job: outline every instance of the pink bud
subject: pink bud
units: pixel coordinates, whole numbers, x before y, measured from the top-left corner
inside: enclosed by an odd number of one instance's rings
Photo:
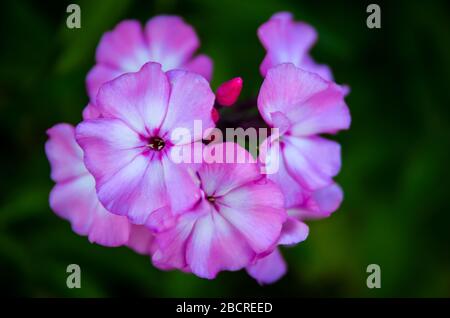
[[[213,123],[217,123],[219,120],[219,116],[220,118],[218,110],[215,108],[213,108],[211,113],[212,119],[215,122]]]
[[[243,84],[242,78],[237,77],[221,84],[218,88],[216,92],[216,97],[217,103],[223,106],[230,106],[234,104],[237,100],[241,92]]]

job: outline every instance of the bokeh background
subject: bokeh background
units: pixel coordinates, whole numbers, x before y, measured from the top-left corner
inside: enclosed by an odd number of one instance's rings
[[[174,297],[215,296],[398,297],[450,297],[450,211],[449,207],[450,153],[450,10],[448,1],[372,1],[382,6],[382,30],[368,29],[365,23],[367,2],[347,1],[268,0],[252,1],[230,0],[146,1],[15,1],[2,1],[0,13],[1,46],[0,55],[0,138],[2,147],[0,161],[0,285],[2,293],[15,296],[51,297],[144,296]],[[310,23],[319,31],[319,40],[312,52],[316,60],[331,66],[338,82],[349,84],[352,90],[347,99],[353,118],[351,129],[336,136],[343,146],[343,169],[337,179],[345,191],[345,200],[340,209],[329,219],[311,223],[310,237],[305,243],[283,250],[289,264],[289,273],[275,285],[261,287],[243,272],[221,273],[213,282],[178,272],[162,272],[152,267],[148,257],[138,255],[125,248],[107,248],[94,245],[71,231],[69,224],[52,213],[48,204],[48,195],[52,185],[49,166],[44,153],[45,130],[58,122],[79,123],[81,111],[88,101],[84,82],[86,74],[93,64],[95,48],[102,33],[113,28],[120,20],[134,18],[144,22],[155,14],[168,13],[181,15],[196,28],[202,42],[200,50],[214,58],[213,90],[224,80],[240,75],[244,80],[243,100],[256,96],[262,81],[258,71],[264,52],[256,36],[256,28],[279,10],[293,11],[296,18]],[[82,28],[69,30],[65,27],[67,5],[72,2],[81,4]],[[66,266],[72,263],[80,264],[82,271],[82,289],[66,288]],[[366,266],[373,263],[381,265],[382,289],[366,288]],[[233,114],[224,114],[231,121]]]

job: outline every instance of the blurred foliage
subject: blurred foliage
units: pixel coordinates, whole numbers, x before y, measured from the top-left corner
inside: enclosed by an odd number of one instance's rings
[[[450,33],[449,4],[445,1],[377,1],[382,7],[382,30],[370,30],[365,26],[367,2],[345,1],[270,0],[258,1],[223,0],[153,1],[65,1],[51,2],[17,0],[2,2],[0,23],[3,43],[0,53],[0,132],[2,143],[0,178],[0,283],[4,294],[22,296],[86,296],[237,296],[241,295],[373,297],[388,296],[450,296],[450,250],[448,192],[450,150]],[[125,248],[110,249],[91,244],[71,231],[70,225],[53,214],[48,205],[48,194],[52,186],[43,146],[46,139],[46,129],[59,122],[78,123],[87,98],[84,83],[86,73],[94,63],[95,48],[101,35],[123,19],[135,18],[143,22],[154,15],[164,13],[179,14],[195,27],[202,41],[200,51],[212,56],[215,66],[212,87],[234,76],[242,76],[244,80],[243,100],[256,96],[262,81],[258,71],[264,52],[256,36],[258,26],[279,10],[287,10],[316,27],[319,33],[319,41],[312,51],[316,60],[332,66],[337,82],[349,84],[352,90],[347,100],[353,117],[352,129],[337,136],[343,147],[343,169],[337,180],[345,190],[345,200],[340,210],[327,220],[311,223],[310,238],[300,246],[283,250],[289,264],[289,274],[274,285],[261,287],[243,272],[221,274],[212,282],[177,272],[163,272],[153,268],[148,257],[138,255]],[[79,2],[82,12],[82,28],[70,30],[65,27],[66,7],[71,2]],[[366,266],[372,263],[380,264],[382,271],[382,289],[372,291],[366,287]],[[77,290],[66,289],[66,266],[72,262],[82,267],[82,288]]]

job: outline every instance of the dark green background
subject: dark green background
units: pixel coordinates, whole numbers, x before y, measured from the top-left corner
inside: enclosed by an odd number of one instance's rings
[[[23,296],[236,296],[240,295],[377,297],[384,296],[450,296],[450,212],[449,208],[450,118],[450,6],[444,1],[374,1],[382,6],[382,30],[370,30],[365,26],[367,2],[349,1],[168,1],[79,1],[82,13],[82,28],[70,30],[65,27],[66,7],[71,1],[54,2],[14,0],[2,1],[0,27],[2,33],[0,55],[0,138],[2,146],[0,162],[0,282],[2,293]],[[87,100],[84,78],[94,62],[94,51],[101,35],[123,19],[134,18],[144,21],[157,14],[172,13],[181,15],[196,28],[202,42],[201,51],[214,58],[213,90],[224,80],[240,75],[244,80],[243,100],[256,95],[262,80],[257,69],[265,54],[256,36],[257,27],[279,10],[291,10],[297,18],[311,23],[319,31],[319,41],[312,51],[316,59],[331,66],[338,82],[350,84],[352,91],[347,100],[353,120],[351,129],[337,136],[343,147],[343,169],[337,179],[345,191],[345,200],[340,210],[327,220],[311,223],[310,236],[306,242],[284,252],[289,262],[289,274],[275,285],[261,287],[243,272],[221,273],[216,280],[210,281],[177,272],[162,272],[152,267],[148,257],[138,255],[125,248],[110,249],[91,244],[71,231],[69,224],[53,214],[48,205],[48,194],[52,186],[49,176],[49,166],[44,153],[45,130],[58,122],[78,123]],[[71,263],[80,264],[82,271],[82,288],[76,291],[66,288],[66,266]],[[366,287],[366,266],[372,263],[381,265],[382,289],[372,291]]]

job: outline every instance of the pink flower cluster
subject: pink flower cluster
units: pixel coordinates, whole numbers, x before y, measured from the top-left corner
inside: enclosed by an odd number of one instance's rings
[[[200,45],[195,31],[178,16],[159,16],[149,20],[144,29],[137,21],[124,21],[102,37],[96,53],[96,64],[87,76],[87,86],[90,102],[83,112],[83,121],[75,127],[68,124],[58,124],[47,131],[49,138],[45,146],[52,170],[51,177],[56,183],[50,194],[50,207],[61,217],[68,220],[77,234],[87,236],[91,242],[110,247],[127,246],[139,253],[149,255],[154,266],[164,270],[177,269],[211,280],[222,270],[234,271],[244,269],[261,284],[275,282],[286,272],[286,265],[278,249],[278,245],[294,245],[306,239],[309,230],[304,220],[326,218],[339,207],[343,197],[342,189],[333,181],[341,166],[340,144],[319,136],[350,128],[350,115],[344,99],[349,89],[333,83],[330,68],[315,63],[308,53],[317,38],[315,30],[307,24],[294,21],[289,13],[278,13],[259,28],[258,35],[267,53],[261,65],[261,74],[265,77],[257,101],[259,112],[269,127],[279,128],[280,136],[269,141],[277,144],[281,152],[278,173],[261,175],[258,158],[253,159],[248,151],[234,142],[203,144],[201,134],[193,129],[194,121],[201,121],[203,130],[213,128],[218,117],[214,110],[215,98],[218,104],[229,106],[236,102],[242,87],[242,79],[237,78],[223,84],[215,95],[210,87],[212,60],[204,55],[192,56]],[[195,146],[249,158],[245,163],[218,163],[209,161],[199,164],[173,163],[171,153]],[[180,127],[190,132],[191,139],[173,140],[171,132]]]

